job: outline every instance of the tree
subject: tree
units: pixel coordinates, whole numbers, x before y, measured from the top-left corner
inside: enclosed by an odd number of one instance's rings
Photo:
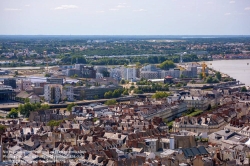
[[[182,87],[182,85],[183,84],[180,83],[176,84],[176,87]]]
[[[211,110],[212,108],[211,104],[209,104],[207,110]]]
[[[127,89],[125,89],[122,94],[125,95],[129,95],[129,93]]]
[[[170,60],[167,60],[165,61],[159,65],[160,68],[164,70],[169,70],[170,68],[174,68],[175,66],[174,62]]]
[[[17,110],[14,108],[11,109],[11,110],[7,115],[8,118],[17,118],[18,116],[18,110]]]
[[[157,92],[151,97],[157,99],[164,98],[169,96],[169,93],[163,92],[157,91],[159,92]]]
[[[57,126],[59,126],[62,122],[62,120],[52,120],[48,122],[47,125],[52,127]]]
[[[19,75],[18,74],[18,71],[17,70],[14,72],[15,76]]]
[[[141,90],[137,88],[135,90],[134,88],[134,93],[137,94],[141,94],[145,93]]]
[[[109,77],[110,75],[111,74],[107,71],[103,71],[103,73],[102,71],[103,77]]]
[[[135,89],[135,86],[133,85],[131,86],[130,87],[131,90]]]
[[[140,62],[136,62],[136,68],[140,68],[141,67],[141,63]]]
[[[72,111],[72,107],[76,106],[76,104],[74,103],[72,103],[67,106],[67,111],[70,111],[68,112]]]
[[[24,101],[26,103],[30,102],[29,101],[29,98],[25,98]]]
[[[247,92],[247,90],[245,86],[244,85],[241,89],[241,92]]]
[[[120,82],[121,84],[125,84],[126,83],[124,79],[123,78]]]
[[[43,104],[40,106],[40,110],[41,109],[45,110],[50,108],[51,107],[47,104]],[[38,102],[38,104],[39,104],[39,103]]]
[[[114,100],[108,100],[104,103],[107,105],[114,105],[118,102],[117,101],[113,99]]]
[[[213,79],[210,75],[208,78],[207,76],[206,83],[212,83]]]
[[[215,74],[217,79],[220,81],[221,79],[221,73],[220,72],[216,72],[216,74]]]
[[[49,73],[45,73],[44,77],[45,76],[46,77],[50,77],[51,75]]]
[[[202,81],[203,77],[203,74],[201,73],[199,73],[199,77]]]
[[[21,114],[25,116],[25,117],[29,117],[30,112],[32,111],[36,111],[40,109],[49,109],[49,105],[45,104],[46,105],[42,105],[39,103],[32,104],[28,102],[29,103],[21,104],[18,106],[18,110],[20,113]]]
[[[193,78],[191,82],[193,84],[196,82]]]
[[[95,100],[99,99],[98,95],[95,95],[94,98]]]
[[[7,127],[4,125],[0,124],[0,136],[5,132]]]
[[[111,98],[112,98],[112,91],[107,91],[109,92],[105,92],[104,97],[104,98],[108,98],[106,99]]]

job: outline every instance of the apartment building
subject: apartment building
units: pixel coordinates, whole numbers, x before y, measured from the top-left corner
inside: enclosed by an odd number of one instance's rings
[[[210,104],[210,99],[206,98],[207,97],[202,97],[188,96],[184,95],[186,96],[182,96],[181,99],[182,100],[187,103],[187,107],[190,108],[195,108],[201,110],[205,110],[207,109],[209,104]]]
[[[74,101],[74,97],[73,86],[64,86],[62,90],[62,99],[65,100],[70,101]]]
[[[18,90],[22,90],[20,91],[29,89],[32,87],[32,83],[31,80],[24,80],[23,79],[19,80],[16,84],[16,89]]]
[[[135,67],[131,68],[127,68],[126,67],[122,68],[122,78],[124,79],[132,82],[136,80],[136,68]]]
[[[61,101],[62,93],[62,85],[56,84],[48,84],[44,86],[44,98],[46,102],[55,103],[59,103],[60,99]]]

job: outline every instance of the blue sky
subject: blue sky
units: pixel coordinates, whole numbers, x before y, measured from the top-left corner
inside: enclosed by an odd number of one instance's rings
[[[3,35],[92,35],[250,35],[250,0],[0,0],[0,34]]]

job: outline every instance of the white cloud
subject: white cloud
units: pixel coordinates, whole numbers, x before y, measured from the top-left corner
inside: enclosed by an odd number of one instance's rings
[[[208,0],[207,4],[213,4],[213,2],[209,1]]]
[[[142,9],[137,9],[139,10],[134,10],[134,12],[146,12],[148,10]]]
[[[59,6],[53,9],[57,10],[70,9],[75,9],[79,7],[75,5],[63,5]]]
[[[243,10],[250,10],[250,5],[249,7],[247,7]]]
[[[125,5],[128,3],[119,3],[118,5],[113,8],[108,9],[111,11],[117,11],[123,8],[129,8],[130,6]]]
[[[228,3],[232,4],[236,2],[235,1],[231,1]]]
[[[26,5],[25,6],[25,7],[29,7],[32,6],[28,4]]]
[[[104,13],[106,11],[96,11],[96,13]]]
[[[232,14],[230,13],[225,13],[224,15],[228,16]]]
[[[125,8],[127,6],[123,5],[121,5],[121,4],[115,7],[120,8]]]
[[[8,11],[20,11],[22,9],[14,8],[6,8],[3,10]]]
[[[120,9],[114,8],[108,10],[112,11],[118,11]]]

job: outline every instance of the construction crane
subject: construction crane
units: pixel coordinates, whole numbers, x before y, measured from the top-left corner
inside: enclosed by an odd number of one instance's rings
[[[204,80],[206,77],[206,68],[207,66],[204,61],[202,65],[201,63],[202,69],[202,74]]]
[[[46,73],[49,73],[48,66],[48,58],[47,51],[42,52],[44,53],[44,56],[46,56],[46,64],[47,62],[46,69]]]

